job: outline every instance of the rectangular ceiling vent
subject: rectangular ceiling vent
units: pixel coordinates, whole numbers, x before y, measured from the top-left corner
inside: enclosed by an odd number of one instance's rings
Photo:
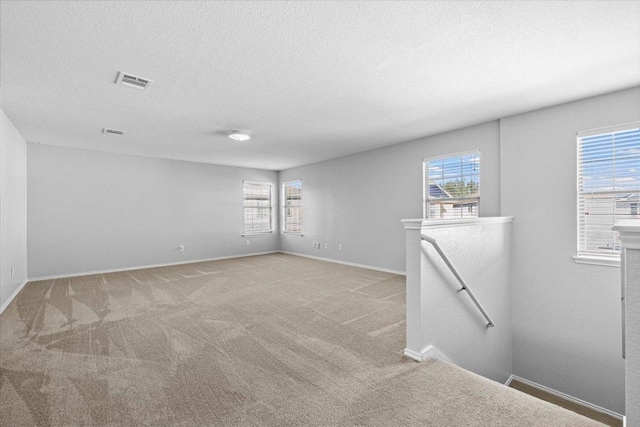
[[[114,135],[123,136],[125,132],[121,130],[114,129],[108,128],[104,128],[103,131],[104,134],[110,135]]]
[[[121,85],[133,88],[140,90],[145,90],[152,84],[152,80],[147,79],[137,76],[130,74],[119,72],[116,82],[116,84],[121,84]]]

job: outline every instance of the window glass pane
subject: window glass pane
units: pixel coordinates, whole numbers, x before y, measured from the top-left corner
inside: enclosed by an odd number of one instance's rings
[[[272,230],[272,222],[271,217],[272,213],[271,194],[271,183],[257,183],[244,181],[244,230],[245,234],[271,232]]]
[[[448,157],[433,159],[426,159],[424,164],[425,174],[425,217],[432,219],[450,219],[478,217],[479,211],[480,189],[480,151],[476,151]]]
[[[283,210],[283,231],[287,233],[302,233],[302,194],[301,181],[299,180],[283,183],[283,199],[284,203]]]
[[[619,256],[620,248],[619,235],[610,228],[621,219],[637,219],[640,188],[640,128],[625,130],[578,138],[578,255],[602,255]]]

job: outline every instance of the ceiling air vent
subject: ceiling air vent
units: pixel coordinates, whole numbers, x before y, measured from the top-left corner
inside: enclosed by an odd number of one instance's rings
[[[114,135],[123,136],[125,132],[121,130],[114,129],[108,128],[104,128],[103,131],[104,134],[110,135]]]
[[[147,79],[137,76],[130,74],[119,72],[116,80],[116,84],[121,84],[121,85],[133,88],[140,90],[145,90],[152,84],[152,80]]]

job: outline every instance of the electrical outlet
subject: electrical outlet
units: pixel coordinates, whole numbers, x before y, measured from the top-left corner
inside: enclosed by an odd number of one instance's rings
[[[327,249],[328,247],[328,243],[325,243],[324,248]]]
[[[341,244],[338,245],[339,251],[343,251],[343,245]]]
[[[180,252],[184,252],[184,245],[179,245],[178,249]]]
[[[11,278],[14,278],[15,270],[12,266],[11,271]]]
[[[246,245],[249,246],[250,244],[250,240],[247,239],[246,241]]]

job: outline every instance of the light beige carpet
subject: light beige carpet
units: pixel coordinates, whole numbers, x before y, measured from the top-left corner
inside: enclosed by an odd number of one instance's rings
[[[281,254],[29,283],[0,317],[0,425],[5,426],[344,426],[358,425],[377,426],[587,426],[600,424],[448,364],[432,361],[417,363],[402,357],[405,330],[404,277]]]

